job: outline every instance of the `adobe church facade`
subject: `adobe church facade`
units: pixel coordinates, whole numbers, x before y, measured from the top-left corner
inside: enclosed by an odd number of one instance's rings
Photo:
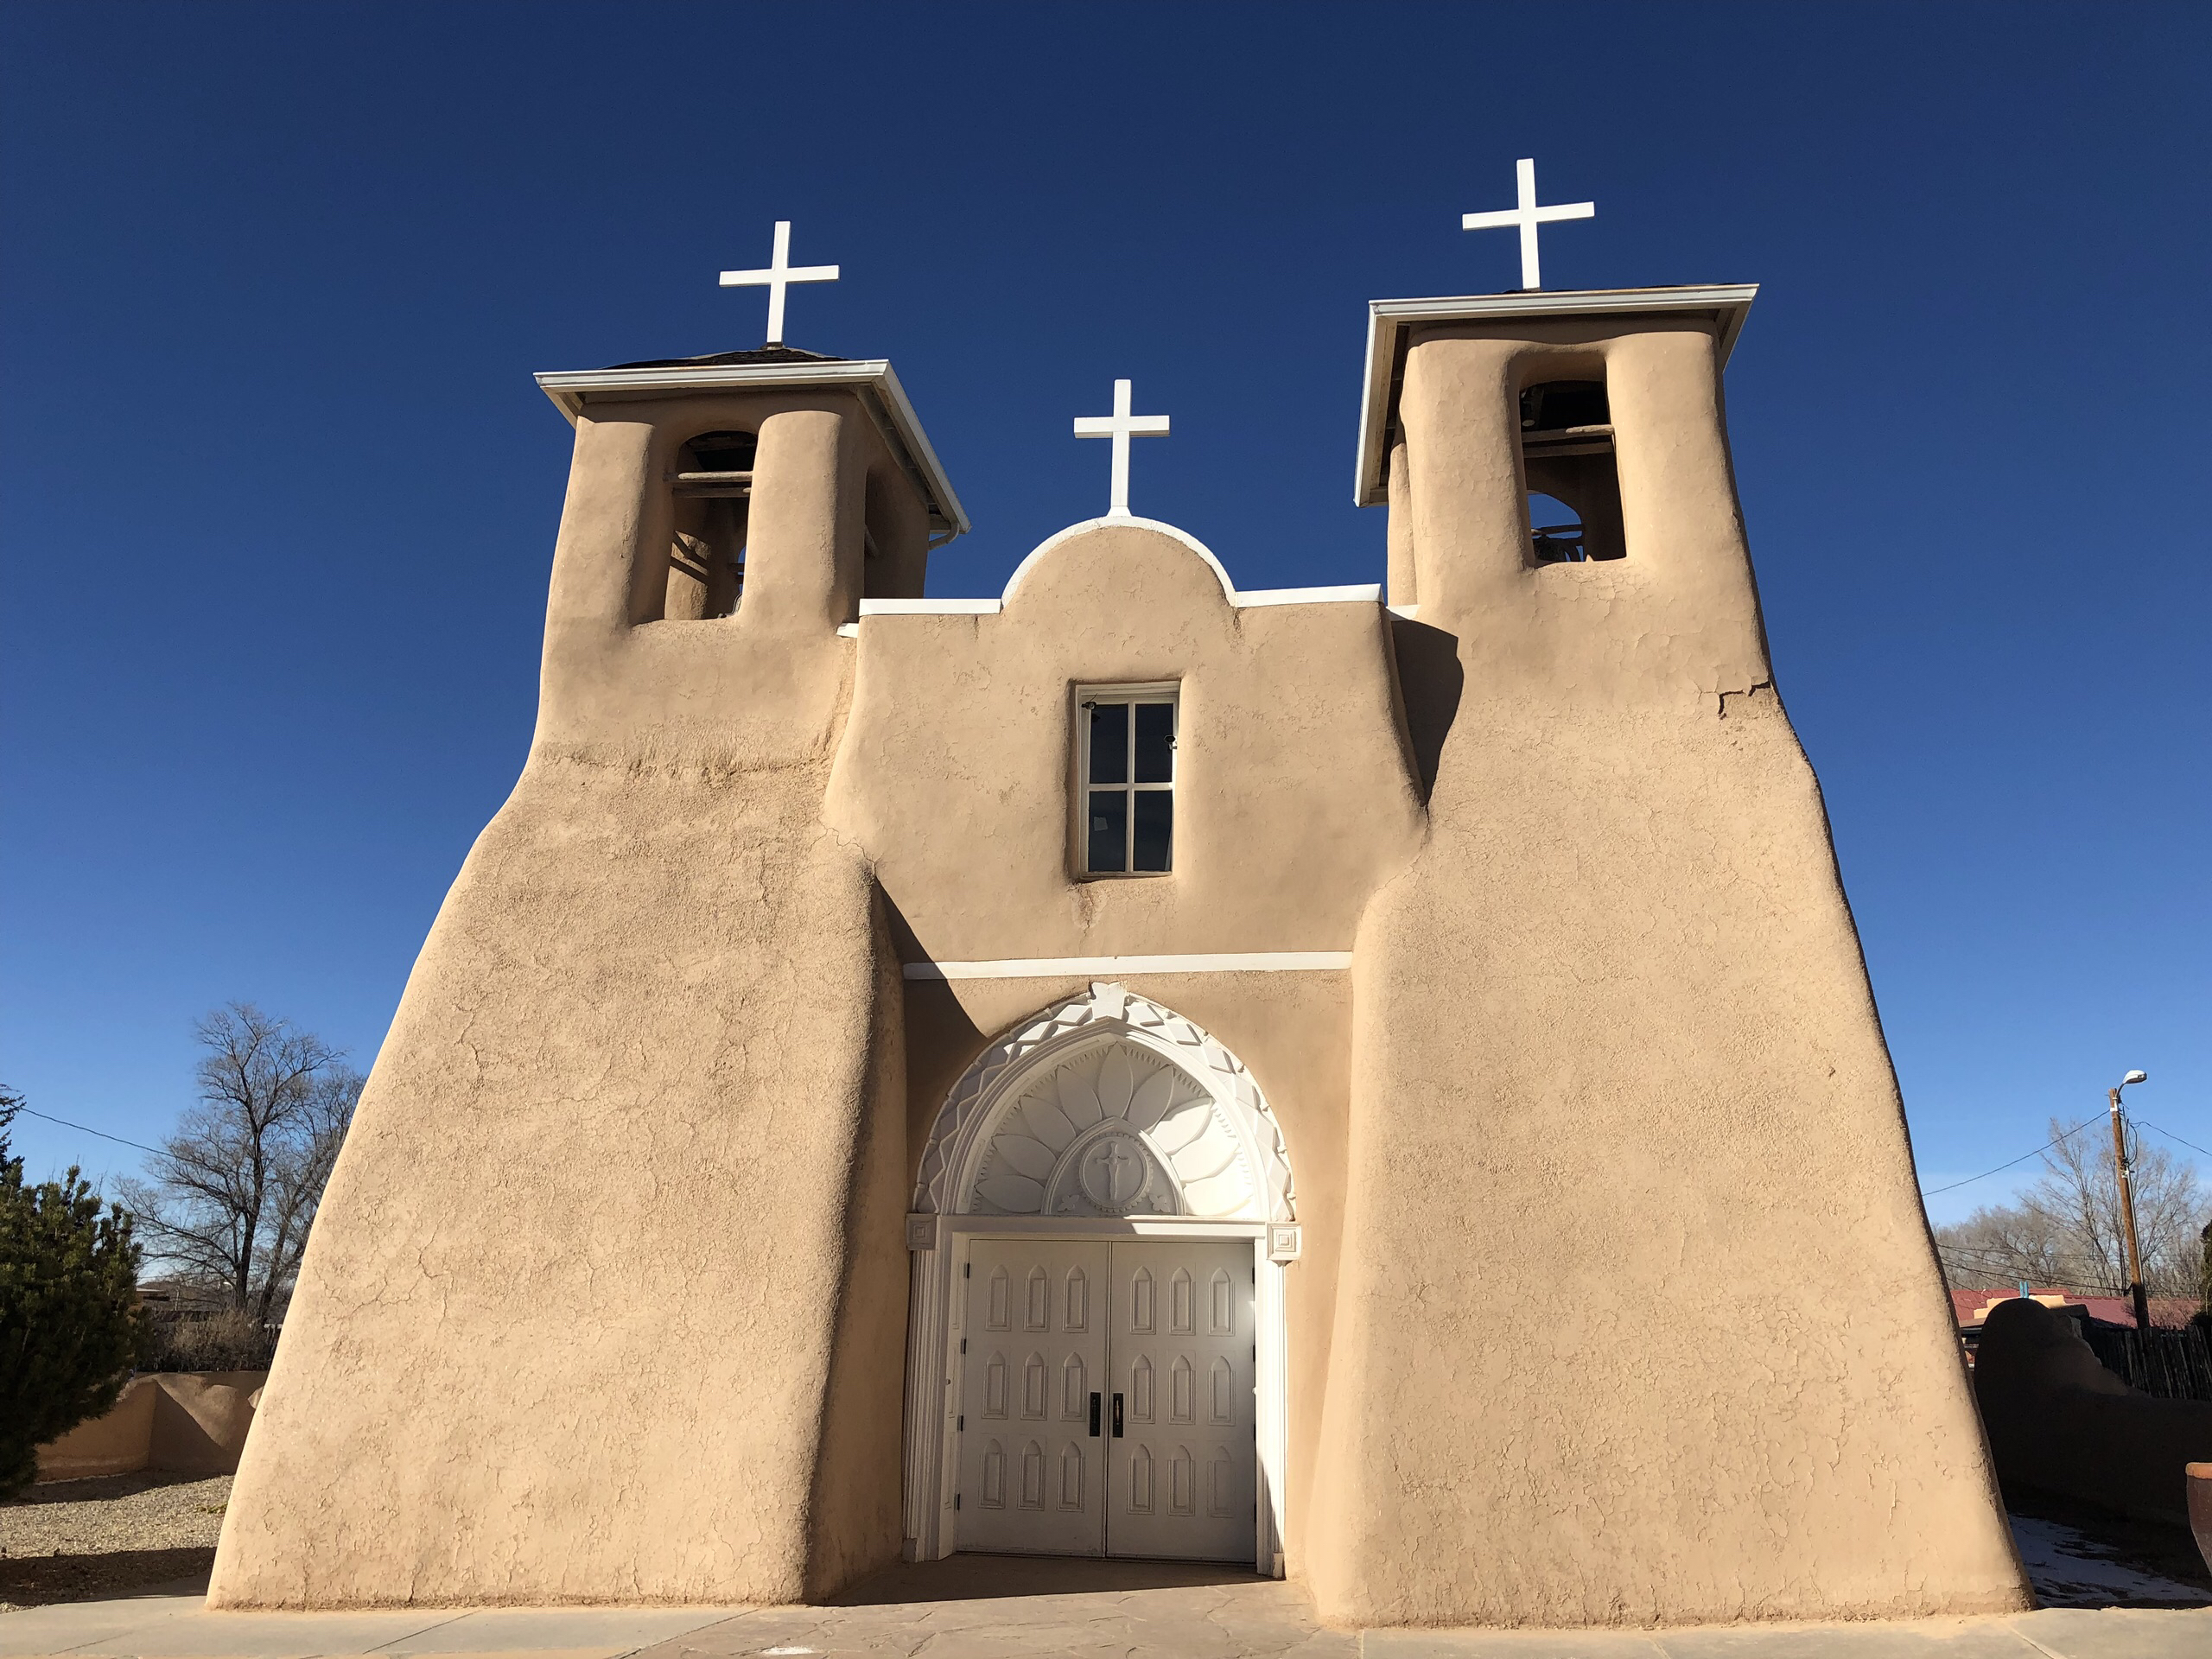
[[[823,1599],[887,1563],[969,1550],[1209,1558],[1303,1578],[1334,1622],[1583,1625],[1958,1613],[2026,1605],[1922,1212],[1899,1100],[1814,776],[1775,693],[1725,433],[1720,375],[1752,290],[1709,287],[1523,294],[1373,304],[1357,488],[1389,513],[1388,587],[1243,592],[1190,535],[1119,512],[1039,546],[995,601],[927,598],[927,554],[967,521],[890,366],[783,350],[541,378],[576,435],[550,591],[538,729],[520,781],[468,855],[416,963],[327,1198],[224,1529],[210,1600],[226,1607]],[[1531,490],[1568,502],[1579,527],[1531,524]]]

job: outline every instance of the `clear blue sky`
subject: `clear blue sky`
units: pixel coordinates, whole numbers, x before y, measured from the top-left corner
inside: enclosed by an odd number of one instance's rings
[[[1535,156],[1545,201],[1596,200],[1596,220],[1546,232],[1548,284],[1764,283],[1728,381],[1735,451],[1783,694],[1822,779],[1929,1186],[1976,1173],[2094,1109],[2126,1066],[2153,1076],[2131,1099],[2151,1122],[2212,1147],[2207,477],[2212,13],[2201,6],[1570,6],[111,5],[80,3],[0,10],[0,1073],[41,1110],[144,1141],[189,1100],[194,1017],[227,998],[252,999],[372,1057],[437,902],[523,761],[569,432],[529,373],[758,345],[764,302],[715,274],[766,262],[772,220],[794,219],[796,259],[841,263],[844,281],[792,294],[792,344],[894,360],[976,524],[931,571],[934,594],[993,594],[1031,545],[1104,506],[1105,449],[1068,435],[1124,375],[1175,435],[1137,446],[1134,505],[1208,542],[1244,587],[1378,580],[1383,519],[1349,505],[1365,301],[1513,287],[1515,238],[1459,230],[1461,212],[1510,205],[1515,157]],[[28,1119],[17,1135],[35,1168],[129,1169],[130,1150]],[[1940,1199],[1939,1219],[2007,1190],[1999,1179]]]

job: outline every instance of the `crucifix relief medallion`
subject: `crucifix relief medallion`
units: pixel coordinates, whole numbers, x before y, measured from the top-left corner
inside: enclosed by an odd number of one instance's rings
[[[1144,1155],[1125,1136],[1107,1136],[1093,1143],[1084,1154],[1078,1176],[1078,1185],[1084,1196],[1106,1214],[1122,1214],[1128,1205],[1138,1198],[1147,1182],[1148,1171]]]
[[[1045,1213],[1065,1216],[1124,1217],[1136,1215],[1180,1213],[1176,1182],[1140,1137],[1124,1125],[1108,1122],[1083,1135],[1063,1154],[1048,1183]]]

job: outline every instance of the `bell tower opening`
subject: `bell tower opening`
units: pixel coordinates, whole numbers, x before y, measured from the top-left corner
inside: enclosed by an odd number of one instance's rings
[[[733,615],[742,600],[749,507],[758,440],[753,433],[717,430],[699,435],[680,448],[669,480],[673,496],[673,518],[664,617],[671,620],[711,620]]]
[[[1624,558],[1626,553],[1612,428],[1605,388],[1602,381],[1562,380],[1533,384],[1520,392],[1519,430],[1527,501],[1530,561],[1535,566]]]

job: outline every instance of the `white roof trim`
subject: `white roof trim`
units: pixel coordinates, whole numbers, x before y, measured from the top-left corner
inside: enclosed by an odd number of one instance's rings
[[[862,599],[859,606],[860,617],[999,614],[1032,568],[1062,544],[1088,531],[1106,527],[1135,527],[1166,535],[1180,543],[1204,561],[1217,580],[1229,603],[1237,608],[1316,603],[1380,603],[1383,595],[1378,583],[1238,592],[1216,555],[1188,533],[1166,523],[1124,515],[1109,515],[1069,526],[1047,538],[1027,555],[1011,575],[1000,599],[958,598],[899,598]]]
[[[1382,440],[1391,414],[1391,381],[1400,334],[1414,323],[1543,318],[1596,315],[1622,316],[1687,311],[1711,315],[1717,323],[1719,362],[1725,367],[1758,288],[1757,283],[1535,292],[1370,302],[1356,477],[1355,505],[1365,507],[1388,499]]]
[[[1249,972],[1344,971],[1352,966],[1352,952],[1341,950],[1214,953],[944,962],[926,960],[903,964],[903,976],[910,981],[1044,978],[1091,975],[1201,974]]]
[[[1380,602],[1382,590],[1378,583],[1239,592],[1234,601],[1241,607],[1313,603]]]
[[[1001,608],[1001,601],[993,599],[953,598],[883,598],[861,600],[858,613],[863,618],[878,615],[926,615],[996,614]]]
[[[637,396],[719,388],[841,385],[873,394],[874,410],[891,429],[919,474],[918,479],[938,517],[951,527],[952,537],[968,531],[972,526],[888,359],[869,359],[808,363],[735,365],[682,365],[664,367],[540,372],[533,378],[573,425],[591,393]]]

